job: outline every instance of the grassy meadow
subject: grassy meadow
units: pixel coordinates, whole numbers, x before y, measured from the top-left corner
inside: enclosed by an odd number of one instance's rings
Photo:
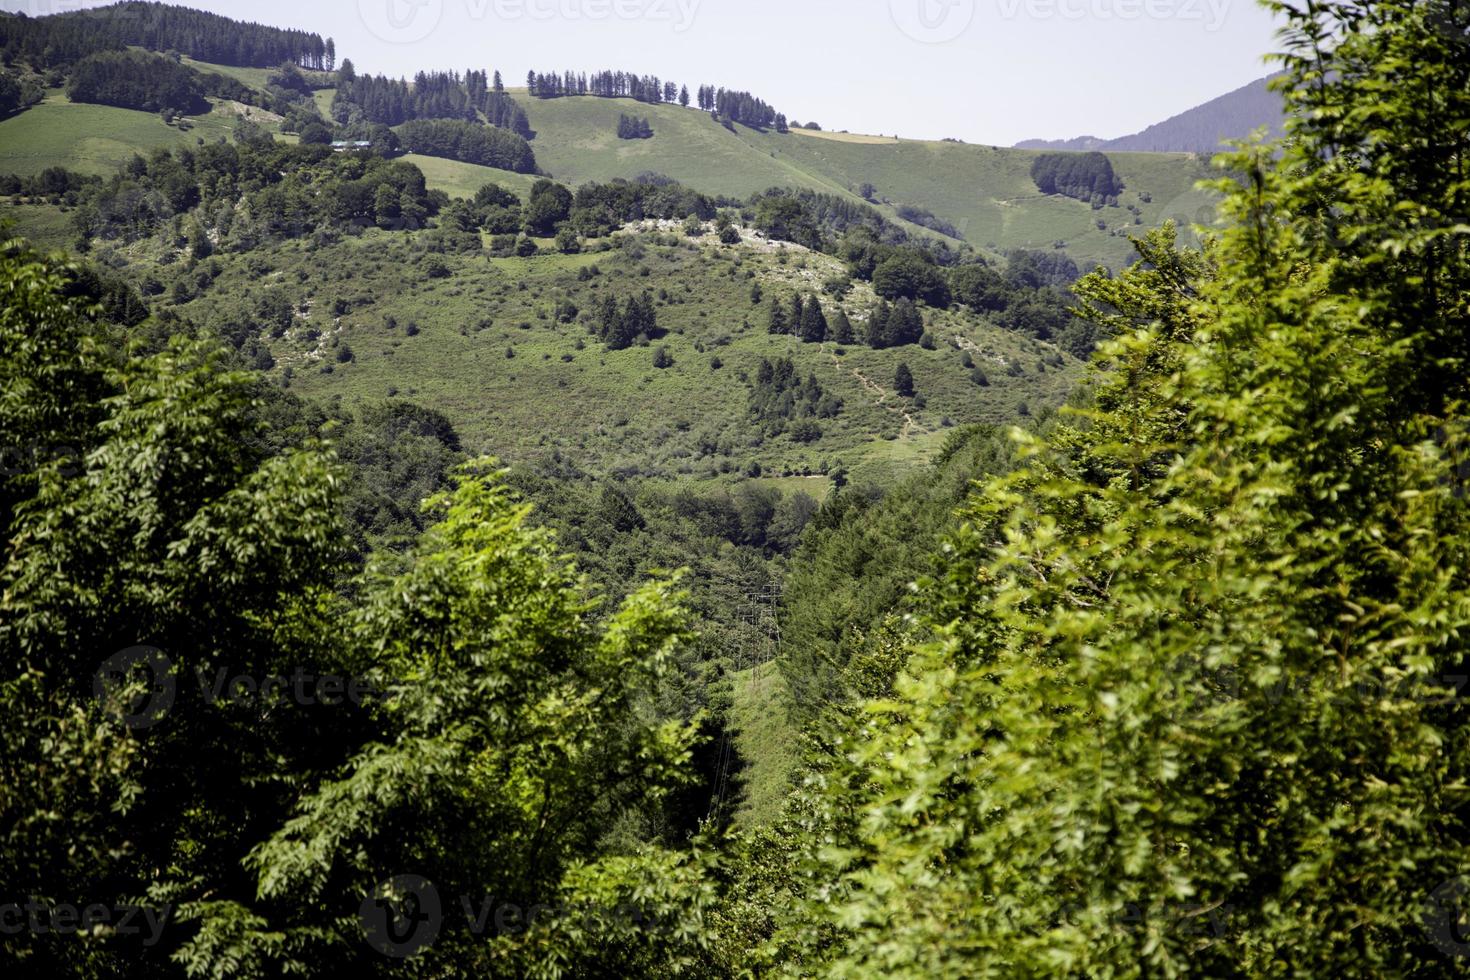
[[[57,165],[86,175],[108,176],[135,154],[145,155],[161,148],[194,145],[200,140],[212,140],[229,137],[237,117],[232,106],[216,104],[210,113],[186,118],[191,128],[187,131],[164,123],[158,114],[107,106],[71,103],[60,90],[52,90],[41,103],[0,122],[0,172],[30,176]]]

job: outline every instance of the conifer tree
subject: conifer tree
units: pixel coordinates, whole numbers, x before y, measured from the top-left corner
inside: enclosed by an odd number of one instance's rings
[[[800,323],[799,336],[805,342],[823,342],[827,337],[828,325],[819,300],[815,297],[811,297],[806,302]]]
[[[833,317],[831,327],[830,336],[833,341],[840,344],[850,344],[854,342],[854,335],[851,323],[844,309],[839,307]]]
[[[923,322],[922,315],[914,304],[907,298],[900,298],[893,306],[886,322],[885,333],[885,347],[895,347],[918,343],[923,335]]]
[[[888,322],[891,316],[891,309],[886,300],[880,300],[879,305],[872,310],[866,324],[865,335],[865,341],[868,346],[875,349],[881,349],[888,346]]]
[[[896,369],[893,383],[895,392],[902,397],[912,397],[915,392],[914,381],[909,366],[904,362],[900,362]]]

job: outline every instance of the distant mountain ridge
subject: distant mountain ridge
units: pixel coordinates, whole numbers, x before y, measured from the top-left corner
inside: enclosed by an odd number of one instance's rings
[[[1058,140],[1029,139],[1015,144],[1015,148],[1082,151],[1101,150],[1123,151],[1213,153],[1222,148],[1224,140],[1242,138],[1262,126],[1268,127],[1271,136],[1281,135],[1284,118],[1281,96],[1267,88],[1274,75],[1262,78],[1133,134],[1109,140],[1090,135]]]

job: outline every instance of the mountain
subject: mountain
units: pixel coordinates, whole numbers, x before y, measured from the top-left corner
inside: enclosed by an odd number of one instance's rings
[[[1224,140],[1244,137],[1264,125],[1272,137],[1280,135],[1283,121],[1282,102],[1279,94],[1268,90],[1268,83],[1276,76],[1268,76],[1148,127],[1137,133],[1109,140],[1088,136],[1059,140],[1030,139],[1014,144],[1017,149],[1085,151],[1094,150],[1212,154],[1221,148]]]
[[[1089,135],[1066,139],[1029,139],[1017,143],[1013,148],[1024,149],[1058,151],[1074,151],[1083,152],[1103,149],[1110,141],[1094,136]]]

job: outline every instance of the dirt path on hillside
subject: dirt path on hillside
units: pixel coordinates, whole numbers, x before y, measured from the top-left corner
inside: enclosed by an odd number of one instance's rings
[[[911,432],[921,427],[902,405],[886,404],[892,392],[875,383],[860,370],[856,368],[849,368],[850,372],[864,388],[876,396],[871,404],[893,414],[901,416],[905,423],[900,438],[908,438]],[[834,364],[840,370],[844,365],[834,352],[827,350]]]

